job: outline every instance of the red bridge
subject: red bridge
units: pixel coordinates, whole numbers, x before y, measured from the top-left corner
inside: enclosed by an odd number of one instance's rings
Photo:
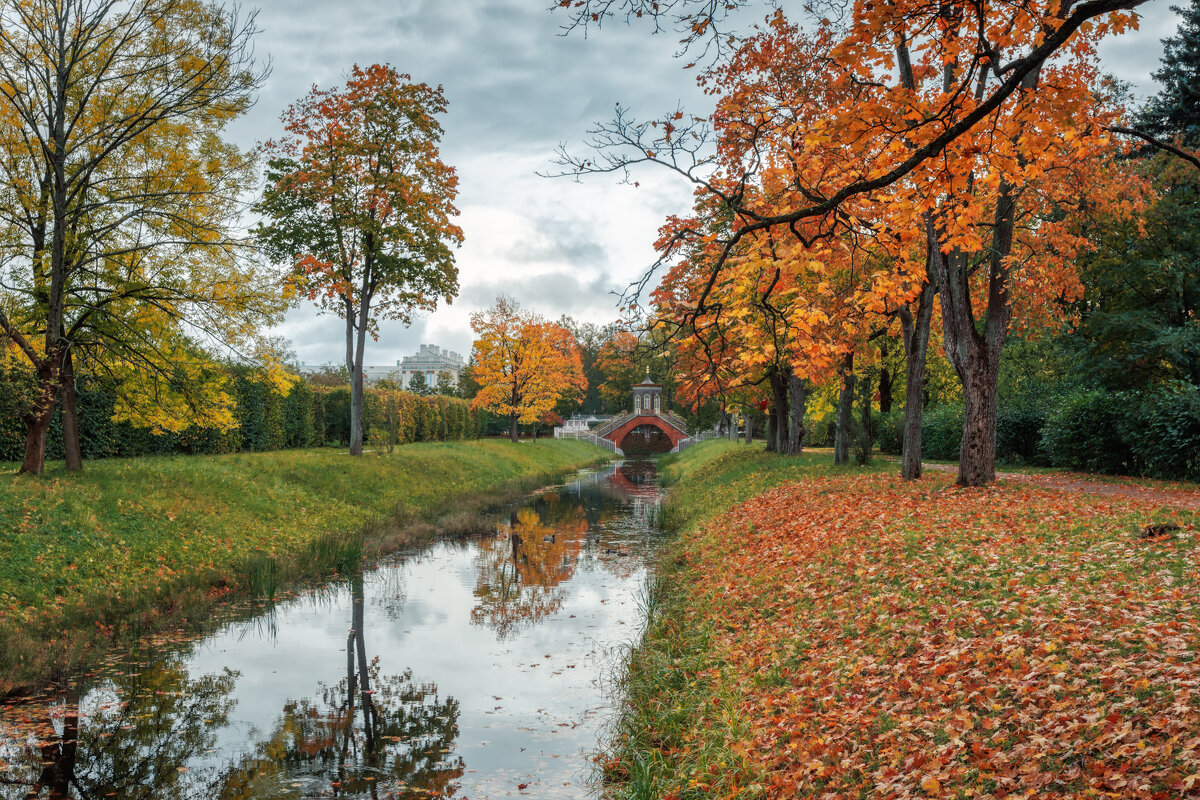
[[[624,454],[633,454],[672,451],[688,436],[686,422],[662,406],[662,386],[655,383],[648,377],[633,387],[634,410],[616,416],[594,431],[594,435],[610,442]]]

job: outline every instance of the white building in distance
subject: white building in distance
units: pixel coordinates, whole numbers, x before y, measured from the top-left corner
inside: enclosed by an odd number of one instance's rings
[[[373,384],[386,377],[395,381],[404,389],[408,389],[413,376],[419,372],[425,375],[427,385],[431,388],[436,387],[439,374],[443,372],[449,373],[453,385],[457,387],[460,375],[465,365],[464,359],[459,353],[446,350],[432,344],[422,344],[417,352],[398,361],[393,365],[364,365],[363,372],[364,384]],[[301,363],[299,371],[303,374],[318,373],[326,366]]]

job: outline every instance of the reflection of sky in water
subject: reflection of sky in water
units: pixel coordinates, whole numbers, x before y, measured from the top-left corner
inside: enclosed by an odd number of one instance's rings
[[[383,677],[411,671],[411,682],[436,686],[434,698],[457,701],[457,737],[446,754],[428,756],[446,765],[462,758],[457,797],[478,798],[517,795],[519,784],[528,784],[525,794],[540,797],[584,797],[591,756],[607,711],[603,686],[621,660],[620,648],[637,637],[642,622],[639,601],[653,537],[648,521],[658,501],[652,472],[633,464],[583,473],[576,481],[530,498],[513,529],[526,535],[513,547],[506,515],[499,538],[440,543],[367,572],[363,579],[365,651]],[[185,766],[196,776],[221,774],[288,728],[283,709],[308,697],[317,703],[323,687],[336,687],[346,674],[346,639],[352,612],[351,590],[344,584],[281,603],[270,616],[232,624],[196,644],[179,659],[182,673],[196,678],[236,670],[226,723],[206,726],[202,751],[189,754],[185,763],[159,765],[166,769]],[[303,776],[292,769],[247,797],[304,797],[331,794],[331,772],[308,769]],[[495,573],[515,577],[517,585],[493,603],[512,604],[491,615],[479,613]],[[521,584],[544,574],[557,601],[551,609],[524,607],[533,588]],[[223,782],[220,789],[209,783],[204,793],[195,785],[181,796],[232,796]],[[375,796],[407,796],[380,773]],[[81,722],[79,763],[86,758],[88,719]],[[24,796],[24,790],[0,787],[0,798]],[[548,570],[529,560],[553,559]],[[524,561],[519,569],[512,565],[514,551]],[[302,712],[321,716],[302,703]]]

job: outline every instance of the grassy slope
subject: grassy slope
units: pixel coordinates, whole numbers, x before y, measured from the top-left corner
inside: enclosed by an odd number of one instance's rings
[[[105,640],[145,633],[199,612],[224,595],[272,595],[289,581],[353,567],[364,553],[371,556],[409,536],[431,534],[430,523],[468,525],[471,513],[507,494],[604,456],[599,448],[572,439],[521,444],[492,440],[408,445],[393,452],[352,459],[343,452],[325,449],[207,457],[187,456],[89,462],[81,476],[54,472],[39,480],[17,475],[14,468],[0,473],[0,694],[26,682],[62,674]]]
[[[649,798],[1083,796],[1176,797],[1200,792],[1200,549],[1196,548],[1198,514],[1157,508],[1125,499],[1073,496],[1015,484],[984,490],[955,490],[948,474],[931,475],[913,485],[895,479],[893,465],[872,473],[823,467],[824,453],[790,461],[725,443],[708,443],[670,460],[663,470],[673,484],[669,515],[682,528],[651,591],[652,622],[623,679],[629,702],[603,766],[617,797]],[[1149,521],[1174,521],[1184,528],[1168,541],[1139,541],[1136,531]]]

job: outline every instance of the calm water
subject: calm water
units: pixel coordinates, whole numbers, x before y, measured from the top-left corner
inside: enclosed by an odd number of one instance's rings
[[[191,644],[154,646],[53,700],[0,710],[0,797],[143,798],[489,798],[513,796],[575,798],[595,796],[591,758],[612,708],[606,680],[620,664],[622,646],[639,636],[644,619],[639,600],[648,562],[659,540],[651,521],[659,497],[652,461],[633,461],[581,473],[565,485],[540,492],[497,521],[495,536],[443,542],[398,555],[356,578],[299,596],[249,620],[227,623],[214,634]]]

